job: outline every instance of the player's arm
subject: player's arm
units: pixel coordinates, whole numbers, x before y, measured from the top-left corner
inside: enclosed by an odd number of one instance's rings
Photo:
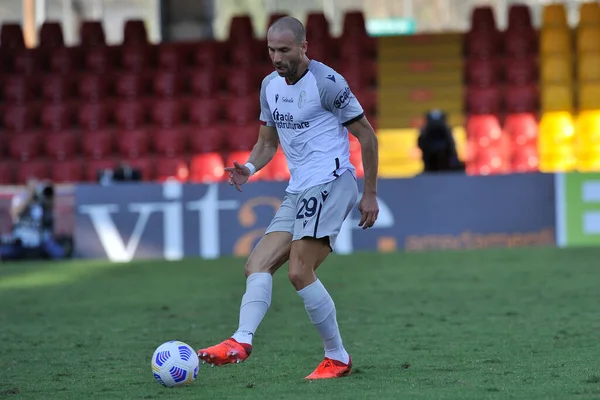
[[[364,171],[364,192],[375,196],[377,192],[378,160],[378,141],[373,128],[368,121],[366,117],[362,116],[359,120],[347,125],[348,130],[357,138],[361,146],[362,160]]]
[[[265,125],[261,125],[259,132],[257,143],[255,144],[247,162],[251,163],[256,169],[258,171],[268,164],[274,156],[278,148],[279,143],[279,139],[277,131],[275,127]]]

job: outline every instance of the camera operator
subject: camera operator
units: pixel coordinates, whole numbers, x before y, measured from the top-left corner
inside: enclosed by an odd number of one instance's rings
[[[447,125],[445,113],[439,110],[432,110],[426,113],[426,121],[425,125],[421,130],[418,140],[418,145],[421,150],[425,173],[432,172],[455,171],[459,170],[464,171],[464,165],[460,161],[457,154],[456,147],[452,134],[451,128]]]
[[[12,260],[38,258],[62,259],[66,256],[63,248],[55,239],[53,235],[54,221],[53,209],[54,201],[54,186],[48,182],[40,182],[36,180],[30,180],[25,191],[13,197],[10,211],[13,223],[11,234],[0,247],[0,260]]]

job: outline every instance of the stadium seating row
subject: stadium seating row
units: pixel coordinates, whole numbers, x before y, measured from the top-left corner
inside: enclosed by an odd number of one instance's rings
[[[125,163],[140,170],[143,180],[148,181],[174,179],[184,182],[216,182],[225,180],[227,176],[224,172],[224,165],[233,165],[233,161],[243,162],[249,158],[250,150],[227,153],[224,158],[221,152],[212,152],[188,155],[184,154],[176,157],[168,157],[157,155],[147,155],[135,158],[113,157],[98,159],[77,157],[63,160],[56,160],[40,157],[25,161],[13,162],[0,158],[0,184],[12,184],[25,182],[29,177],[33,176],[43,179],[51,179],[57,182],[98,182],[98,172],[107,169],[112,169],[119,163]],[[285,158],[282,152],[278,151],[273,159],[268,165],[253,176],[250,180],[289,180],[289,172]],[[355,165],[359,178],[364,175],[360,150],[354,146],[351,155],[351,162]]]
[[[212,69],[163,70],[134,72],[94,73],[69,74],[44,74],[37,76],[14,74],[0,76],[3,102],[23,103],[41,97],[49,101],[61,101],[73,98],[95,101],[101,100],[107,97],[132,98],[147,96],[170,98],[185,95],[212,97],[225,95],[240,96],[258,93],[262,80],[274,70],[269,64],[246,69],[232,68]],[[354,90],[358,91],[375,87],[377,70],[374,62],[365,62],[361,64],[349,63],[341,65],[338,72],[344,76]]]

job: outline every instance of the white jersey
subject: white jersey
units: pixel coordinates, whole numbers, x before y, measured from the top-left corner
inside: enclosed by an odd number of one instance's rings
[[[260,119],[263,124],[276,128],[283,151],[286,157],[291,176],[287,192],[298,193],[308,188],[331,181],[349,169],[355,176],[355,169],[350,162],[348,131],[345,126],[364,117],[363,109],[351,91],[345,79],[331,68],[312,59],[305,74],[294,84],[288,84],[286,79],[273,72],[263,80],[260,95],[261,108]]]

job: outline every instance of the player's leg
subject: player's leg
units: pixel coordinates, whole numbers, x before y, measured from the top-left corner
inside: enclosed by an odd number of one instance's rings
[[[289,278],[304,302],[306,312],[322,338],[325,351],[325,359],[306,379],[318,379],[339,377],[350,374],[352,366],[351,358],[344,347],[337,322],[335,303],[322,283],[315,275],[316,270],[332,250],[343,222],[356,203],[358,192],[354,178],[348,171],[334,181],[319,188],[308,191],[299,202],[306,204],[298,213],[298,218],[290,251],[289,270]]]
[[[198,356],[205,362],[215,365],[243,362],[251,353],[253,336],[270,307],[272,288],[272,275],[289,259],[295,209],[292,199],[286,196],[265,234],[253,250],[245,265],[246,289],[241,302],[238,328],[232,337],[216,345],[198,351]]]

